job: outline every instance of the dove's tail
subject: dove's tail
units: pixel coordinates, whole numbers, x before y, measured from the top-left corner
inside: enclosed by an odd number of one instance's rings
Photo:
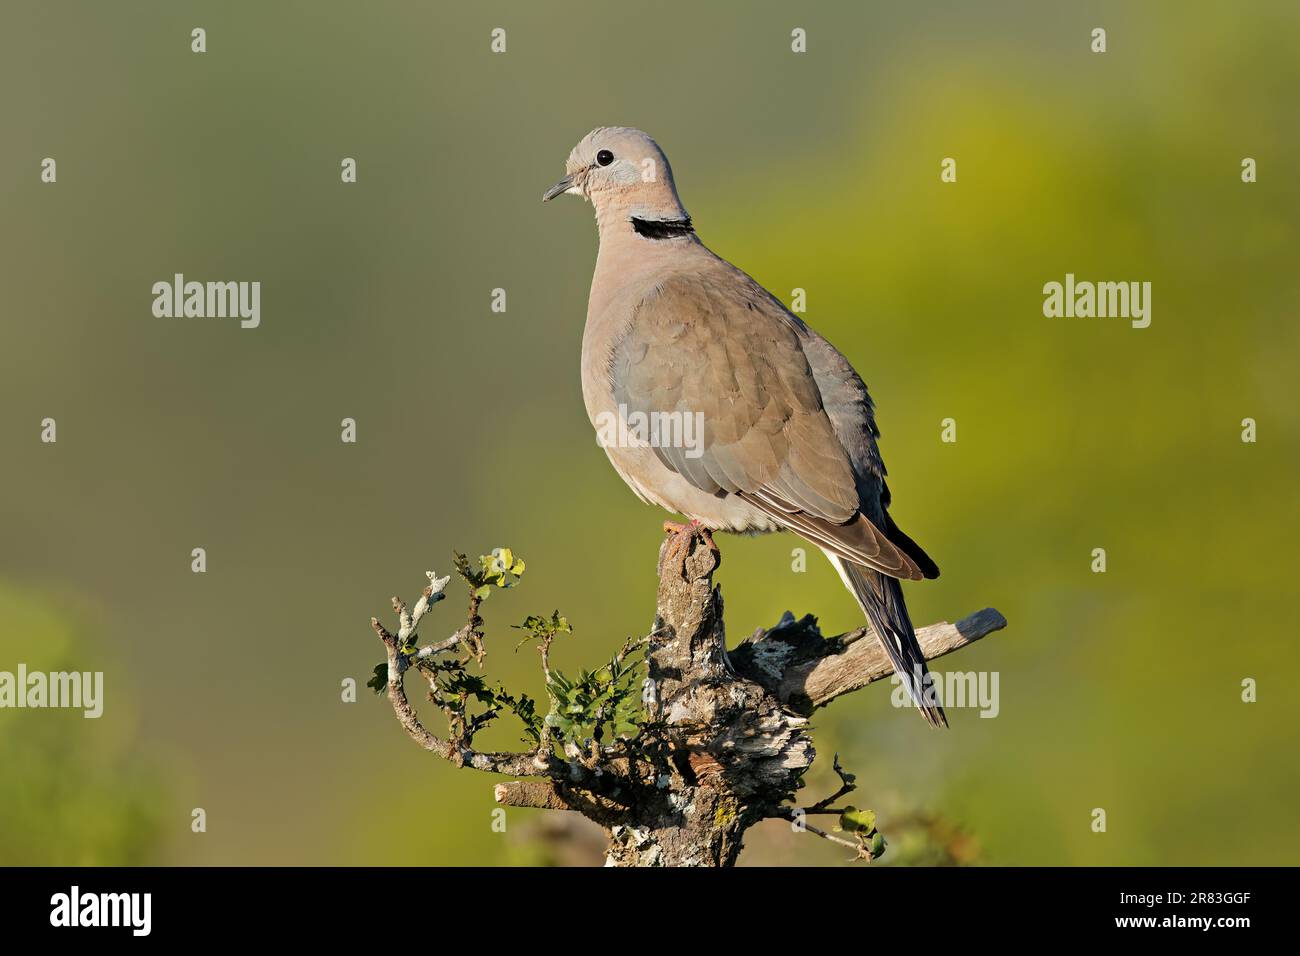
[[[936,701],[924,655],[917,640],[904,600],[899,580],[870,569],[860,567],[827,552],[827,555],[867,616],[896,673],[924,718],[933,726],[948,727],[943,709]]]

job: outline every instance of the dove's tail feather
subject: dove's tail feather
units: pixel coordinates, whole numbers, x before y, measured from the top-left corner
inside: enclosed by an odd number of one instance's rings
[[[895,671],[922,715],[934,727],[948,727],[946,715],[934,696],[924,654],[917,640],[904,600],[899,580],[876,571],[859,567],[827,552],[845,584],[854,595],[870,622]]]

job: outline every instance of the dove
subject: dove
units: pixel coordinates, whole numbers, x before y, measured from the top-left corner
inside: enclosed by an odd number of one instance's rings
[[[663,429],[600,442],[615,470],[642,500],[683,516],[706,532],[792,532],[822,549],[861,608],[913,702],[931,726],[948,726],[906,608],[900,581],[938,577],[937,564],[893,521],[872,398],[850,362],[754,279],[704,246],[678,194],[667,156],[649,135],[633,128],[601,126],[582,138],[567,158],[564,177],[543,194],[544,202],[565,194],[581,196],[594,206],[599,243],[581,349],[581,385],[587,413],[600,432],[609,421],[687,419],[701,423],[696,443],[656,439],[685,433],[685,429]]]

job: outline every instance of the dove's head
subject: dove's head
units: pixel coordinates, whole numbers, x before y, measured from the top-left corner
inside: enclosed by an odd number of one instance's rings
[[[689,218],[677,195],[670,166],[664,153],[651,137],[639,130],[622,127],[601,127],[586,135],[574,148],[566,161],[566,176],[545,192],[543,202],[565,193],[579,195],[592,201],[601,225],[613,220],[659,223],[689,223]]]

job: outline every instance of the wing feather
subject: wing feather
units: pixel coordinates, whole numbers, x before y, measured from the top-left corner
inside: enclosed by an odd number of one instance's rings
[[[773,520],[848,561],[899,578],[921,578],[920,567],[871,520],[885,517],[877,499],[865,510],[860,477],[828,413],[802,341],[809,331],[748,277],[732,272],[668,276],[639,304],[622,336],[614,344],[609,367],[614,398],[631,413],[699,415],[703,420],[703,447],[655,446],[658,460],[707,494],[736,494]]]

